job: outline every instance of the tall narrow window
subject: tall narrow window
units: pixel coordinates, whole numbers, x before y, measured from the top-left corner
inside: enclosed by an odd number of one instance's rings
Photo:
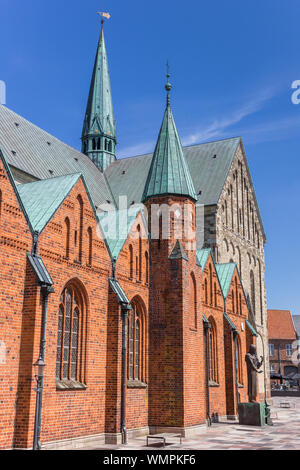
[[[214,283],[214,306],[217,307],[218,307],[217,294],[217,285],[218,284]]]
[[[197,291],[196,280],[194,274],[195,273],[191,273],[190,278],[190,290],[191,294],[190,299],[190,306],[191,326],[196,329],[197,329],[198,325],[198,321],[197,302]]]
[[[239,312],[241,316],[242,314],[242,296],[243,295],[239,294]]]
[[[70,221],[68,217],[65,220],[65,257],[68,259],[70,255]]]
[[[146,330],[144,313],[138,302],[132,300],[132,305],[133,309],[130,313],[128,322],[129,326],[128,333],[128,379],[145,382],[146,380],[146,370],[145,365],[146,359],[145,342],[145,334]]]
[[[78,213],[79,227],[79,231],[78,256],[78,260],[81,264],[82,260],[82,252],[83,232],[83,201],[80,195],[79,194],[77,198],[78,206]]]
[[[145,252],[145,261],[146,277],[146,284],[149,284],[149,257],[148,252]]]
[[[254,316],[255,318],[256,316],[256,307],[255,290],[255,283],[254,274],[252,270],[250,272],[250,276],[251,294],[251,300],[252,312]]]
[[[238,284],[237,279],[236,277],[234,281],[235,287],[235,291],[236,307],[236,313],[239,313],[239,301]]]
[[[209,381],[214,383],[218,383],[218,372],[217,349],[217,332],[215,323],[213,318],[211,316],[209,320],[211,327],[209,330],[208,338],[209,344]]]
[[[232,292],[232,312],[235,313],[235,297],[233,289]]]
[[[141,228],[139,224],[137,228],[138,236],[138,248],[137,267],[137,278],[140,282],[142,278],[142,243]]]
[[[65,288],[61,295],[58,316],[57,354],[56,365],[56,376],[57,380],[72,380],[84,382],[84,349],[85,325],[85,303],[81,294],[75,285],[71,284]]]
[[[96,150],[96,141],[94,138],[92,141],[92,146],[93,150]]]
[[[209,280],[210,284],[209,282],[210,296],[210,304],[212,307],[213,303],[213,282],[212,267],[210,263],[209,268]]]
[[[227,201],[225,201],[225,223],[228,228],[228,208]]]
[[[234,230],[234,215],[233,198],[233,189],[231,184],[230,188],[231,198],[231,214],[232,230]]]
[[[129,257],[130,273],[130,278],[133,279],[133,248],[131,244],[129,247]]]
[[[91,267],[92,266],[93,252],[93,236],[92,229],[90,226],[88,229],[88,263]]]
[[[204,296],[205,304],[208,305],[208,285],[207,280],[205,277],[204,286]]]

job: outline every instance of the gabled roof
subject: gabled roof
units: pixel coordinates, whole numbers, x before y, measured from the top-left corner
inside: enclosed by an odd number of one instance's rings
[[[97,132],[108,135],[114,138],[116,137],[116,132],[112,101],[110,78],[109,75],[106,49],[103,30],[103,26],[102,25],[95,61],[89,94],[82,135],[94,134]]]
[[[182,245],[179,240],[177,240],[171,253],[169,257],[169,259],[183,259],[187,261],[188,261],[188,257]]]
[[[201,267],[203,272],[205,268],[210,252],[211,254],[211,249],[209,248],[203,248],[205,249],[197,250],[196,257],[197,255],[197,260]]]
[[[81,174],[69,175],[34,182],[16,186],[21,199],[34,231],[41,232],[52,217],[81,176]]]
[[[291,312],[288,310],[267,310],[267,317],[268,333],[269,339],[287,339],[292,340],[296,339],[296,334],[294,326],[292,319]]]
[[[188,166],[185,159],[170,105],[168,94],[167,104],[161,128],[159,134],[145,186],[142,198],[143,202],[152,197],[167,194],[185,196],[192,198],[193,200],[197,200],[194,186]]]
[[[17,187],[12,174],[10,168],[2,151],[0,147],[0,159],[2,162],[13,190],[16,196],[19,205],[28,225],[30,231],[33,236],[34,231],[27,213],[25,209],[24,205],[17,189]]]
[[[54,177],[69,174],[81,173],[84,177],[94,203],[97,206],[104,204],[109,200],[113,203],[113,197],[106,181],[105,177],[89,157],[83,154],[54,137],[4,106],[0,104],[0,147],[9,165],[29,174],[38,179],[48,179],[52,174]]]
[[[216,264],[216,269],[223,295],[225,299],[227,298],[232,280],[236,266],[236,264],[234,263],[228,263],[224,264]]]
[[[192,177],[195,190],[199,204],[212,205],[217,204],[241,139],[239,137],[219,141],[201,144],[183,148],[183,152]],[[122,159],[113,162],[104,172],[116,201],[120,195],[128,195],[128,206],[134,201],[137,203],[142,200],[145,183],[150,169],[153,153],[139,156]]]
[[[227,314],[226,312],[223,312],[223,314],[230,327],[232,331],[234,331],[238,332],[238,330],[234,323],[231,319]]]
[[[127,211],[126,209],[113,211],[104,213],[99,216],[99,222],[108,247],[109,248],[112,259],[118,259],[119,256],[127,239],[131,229],[138,215],[142,208],[131,208]]]

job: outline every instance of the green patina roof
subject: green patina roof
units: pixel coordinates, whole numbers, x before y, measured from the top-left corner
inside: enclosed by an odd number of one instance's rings
[[[18,185],[17,188],[24,207],[34,231],[41,232],[74,186],[81,176],[81,174],[71,174],[73,175],[68,175],[30,183]]]
[[[178,239],[169,257],[169,259],[183,259],[187,261],[188,261],[188,257],[182,245]]]
[[[227,314],[227,313],[224,312],[223,314],[225,318],[229,324],[230,328],[234,331],[238,332],[237,328],[233,322]]]
[[[105,177],[88,156],[83,154],[54,137],[4,106],[0,104],[0,147],[8,163],[12,169],[16,168],[25,173],[33,176],[32,180],[48,179],[52,176],[57,177],[65,175],[82,173],[94,203],[98,207],[103,204],[108,200],[114,202],[113,196],[110,190]]]
[[[183,151],[174,120],[168,98],[167,105],[150,168],[146,182],[142,199],[143,202],[152,197],[167,194],[183,195],[191,198],[197,200],[196,194],[190,171],[184,156]]]
[[[257,337],[258,336],[257,332],[253,326],[249,321],[249,320],[246,319],[246,324],[249,328],[252,334],[252,335]]]
[[[197,250],[197,260],[201,267],[203,272],[205,268],[210,252],[211,254],[211,249],[208,248],[206,249]]]
[[[104,213],[99,216],[99,222],[104,236],[112,257],[117,259],[128,237],[130,231],[141,209],[139,208],[131,208],[127,211],[126,209],[122,210],[113,211]]]
[[[216,264],[216,269],[219,279],[223,295],[226,300],[230,287],[234,272],[236,267],[236,263],[228,263],[224,264]]]
[[[108,66],[107,56],[103,30],[102,26],[96,55],[88,100],[84,123],[83,127],[82,136],[96,133],[109,135],[114,138],[116,137],[116,130],[113,110],[110,80]]]
[[[201,144],[183,148],[183,153],[190,171],[195,189],[198,196],[198,203],[208,205],[217,204],[229,172],[241,138],[232,138],[220,141]],[[133,200],[138,203],[142,200],[146,182],[151,166],[153,154],[148,154],[139,156],[121,159],[114,162],[104,171],[111,190],[116,200],[121,195],[127,194],[129,206]]]

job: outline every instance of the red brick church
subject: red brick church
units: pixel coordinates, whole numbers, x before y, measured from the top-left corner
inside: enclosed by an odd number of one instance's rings
[[[241,259],[222,259],[222,247],[212,229],[212,206],[222,205],[223,189],[227,191],[227,182],[236,164],[244,172],[243,181],[249,181],[249,194],[253,199],[250,217],[234,205],[222,206],[232,232],[239,219],[239,229],[246,237],[250,218],[249,243],[263,251],[264,237],[258,209],[241,140],[236,138],[182,149],[171,109],[169,79],[166,86],[167,103],[154,154],[116,160],[116,133],[103,28],[98,45],[82,135],[82,152],[75,150],[8,109],[0,105],[0,243],[1,247],[0,336],[0,448],[43,448],[71,448],[95,444],[124,442],[127,436],[148,434],[169,430],[188,436],[211,420],[237,417],[237,403],[248,401],[245,356],[251,344],[255,344],[259,326],[263,327],[263,300],[242,283]],[[203,218],[198,207],[204,207]],[[233,202],[233,193],[227,200]]]

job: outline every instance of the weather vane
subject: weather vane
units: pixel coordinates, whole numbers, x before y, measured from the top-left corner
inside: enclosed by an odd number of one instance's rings
[[[104,18],[108,19],[112,18],[111,17],[110,13],[106,12],[97,12],[97,14],[101,16],[101,21],[102,25],[104,22]]]
[[[168,59],[166,64],[167,70],[167,78],[171,77],[170,76],[170,68]]]

